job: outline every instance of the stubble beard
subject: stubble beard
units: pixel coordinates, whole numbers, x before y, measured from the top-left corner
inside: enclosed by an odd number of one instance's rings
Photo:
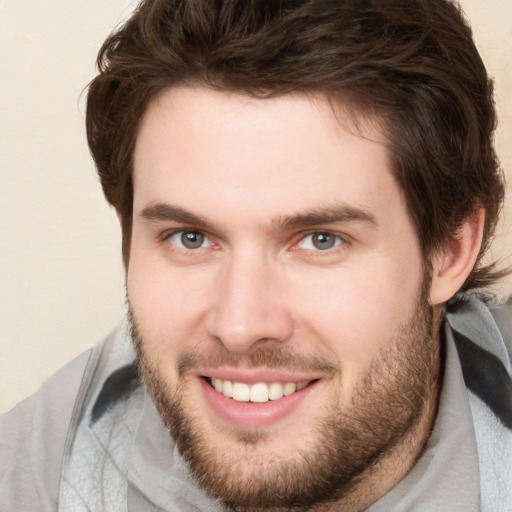
[[[350,496],[372,470],[413,431],[435,401],[439,369],[439,343],[435,331],[433,310],[428,302],[429,279],[425,278],[413,314],[384,345],[385,349],[377,356],[360,382],[348,406],[341,408],[338,403],[332,404],[329,411],[320,418],[314,428],[315,442],[303,447],[299,441],[295,457],[285,459],[278,454],[265,452],[266,434],[239,430],[233,433],[233,449],[231,453],[219,450],[208,429],[193,412],[193,402],[187,399],[187,376],[189,368],[200,362],[215,364],[222,357],[219,353],[206,357],[202,354],[186,353],[177,361],[178,381],[172,388],[145,352],[145,345],[131,311],[132,331],[138,356],[139,367],[149,393],[192,473],[204,489],[236,511],[252,512],[265,511],[300,511],[321,510]],[[304,368],[323,372],[327,377],[335,372],[335,367],[322,360],[297,357],[278,348],[254,353],[243,357],[244,365],[291,369]],[[236,364],[238,356],[225,354],[231,364]],[[415,447],[417,457],[424,446]]]

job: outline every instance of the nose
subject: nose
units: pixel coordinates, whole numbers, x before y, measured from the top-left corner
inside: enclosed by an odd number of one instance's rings
[[[243,257],[233,258],[219,271],[213,294],[212,306],[208,312],[206,325],[210,335],[221,341],[229,351],[240,354],[249,352],[253,348],[286,341],[291,336],[294,326],[292,316],[286,300],[285,288],[282,275],[269,263],[257,258]]]

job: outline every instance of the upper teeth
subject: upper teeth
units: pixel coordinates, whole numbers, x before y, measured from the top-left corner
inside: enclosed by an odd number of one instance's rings
[[[291,382],[282,383],[276,382],[269,384],[263,382],[250,385],[244,383],[214,378],[211,379],[213,387],[220,393],[227,397],[232,398],[236,401],[247,402],[255,402],[262,403],[271,400],[276,400],[289,395],[295,392],[303,389],[308,385],[309,381]]]

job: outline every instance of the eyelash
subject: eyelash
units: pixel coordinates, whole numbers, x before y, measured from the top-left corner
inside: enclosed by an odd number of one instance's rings
[[[200,230],[192,229],[181,229],[177,229],[170,232],[165,233],[162,238],[164,242],[168,242],[179,250],[188,252],[198,250],[196,249],[207,248],[202,246],[195,249],[185,247],[181,247],[175,243],[171,241],[171,238],[177,235],[182,235],[186,233],[197,234],[203,236],[205,240],[207,240],[211,243],[208,245],[214,245],[209,236]]]
[[[333,232],[325,230],[319,230],[301,234],[297,242],[294,242],[290,249],[293,251],[310,251],[319,255],[326,255],[330,254],[334,251],[347,248],[350,246],[350,242],[346,236],[342,236]],[[163,242],[166,242],[173,246],[176,250],[186,252],[194,252],[199,249],[204,249],[210,247],[218,247],[218,244],[212,241],[209,235],[200,230],[192,229],[185,229],[181,228],[164,233],[161,238]],[[209,241],[208,245],[195,248],[180,247],[177,243],[172,242],[171,238],[177,235],[182,235],[186,233],[196,234],[204,236],[204,241]],[[335,238],[334,245],[323,250],[319,249],[300,247],[301,242],[302,243],[310,237],[316,236],[326,235]]]
[[[336,248],[346,243],[345,239],[338,235],[329,231],[316,231],[302,236],[299,240],[294,246],[300,249],[310,250],[314,252],[327,253]],[[324,236],[334,239],[332,247],[327,247],[323,250],[318,247],[313,248],[311,247],[300,247],[300,244],[305,242],[309,238],[313,239],[315,236],[319,237]],[[309,246],[315,245],[312,239]]]

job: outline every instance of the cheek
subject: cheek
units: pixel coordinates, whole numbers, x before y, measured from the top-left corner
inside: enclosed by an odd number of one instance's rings
[[[421,264],[402,267],[397,260],[381,259],[378,264],[374,261],[358,268],[346,269],[338,275],[333,275],[327,280],[312,277],[300,287],[312,291],[308,294],[303,296],[299,303],[301,312],[296,315],[304,321],[304,331],[321,342],[345,369],[348,375],[357,374],[367,367],[372,358],[385,347],[401,323],[406,323],[414,310],[421,282]]]
[[[168,356],[179,353],[191,346],[184,346],[188,342],[201,339],[201,320],[204,312],[205,298],[204,280],[201,275],[192,275],[187,271],[169,268],[169,266],[155,264],[148,260],[140,259],[135,256],[131,259],[127,277],[128,294],[132,311],[146,346],[151,348],[152,353]]]

